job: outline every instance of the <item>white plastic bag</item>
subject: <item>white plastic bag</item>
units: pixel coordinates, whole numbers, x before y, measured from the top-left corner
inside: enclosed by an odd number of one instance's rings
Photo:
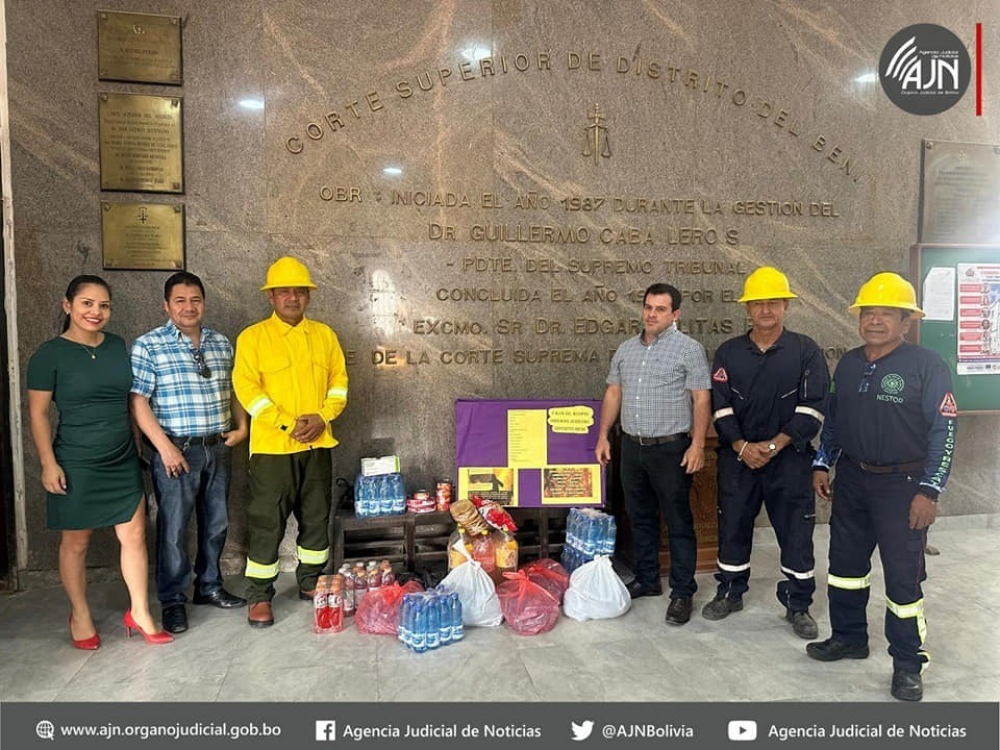
[[[500,625],[503,619],[501,608],[495,585],[489,575],[482,568],[481,564],[470,557],[461,539],[458,539],[453,547],[454,551],[459,552],[467,558],[467,562],[453,569],[440,583],[438,587],[457,592],[461,603],[463,624],[467,626],[496,627]]]
[[[579,621],[591,619],[604,619],[617,617],[627,612],[631,605],[631,598],[625,585],[615,573],[609,556],[600,555],[575,570],[570,577],[570,584],[563,599],[563,610],[567,616]]]

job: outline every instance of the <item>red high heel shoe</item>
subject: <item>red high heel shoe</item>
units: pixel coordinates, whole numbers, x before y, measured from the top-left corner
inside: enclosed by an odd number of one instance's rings
[[[81,639],[77,639],[73,638],[72,633],[73,617],[71,613],[69,620],[69,625],[72,643],[75,648],[83,650],[97,650],[101,644],[101,640],[99,634],[95,632],[95,634],[87,638]]]
[[[148,633],[135,622],[130,609],[125,612],[123,620],[126,629],[127,637],[131,638],[133,630],[138,631],[149,645],[158,645],[168,643],[174,641],[173,636],[164,631],[153,633]]]

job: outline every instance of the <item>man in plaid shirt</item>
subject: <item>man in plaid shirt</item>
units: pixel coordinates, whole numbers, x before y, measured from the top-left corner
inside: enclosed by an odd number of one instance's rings
[[[157,552],[156,579],[164,629],[175,634],[188,630],[185,590],[191,582],[192,568],[188,552],[187,528],[193,510],[197,508],[198,546],[194,570],[194,602],[227,609],[245,606],[246,600],[224,590],[219,562],[228,533],[228,489],[230,473],[230,448],[245,439],[248,433],[247,414],[232,396],[233,346],[225,336],[202,325],[205,293],[201,278],[188,272],[175,273],[166,282],[164,308],[170,320],[135,340],[131,353],[133,380],[130,402],[134,419],[155,451],[151,464],[157,507]]]
[[[666,522],[671,559],[670,575],[671,601],[666,614],[666,623],[681,626],[690,619],[693,603],[697,549],[689,495],[692,476],[704,466],[704,448],[710,417],[710,378],[704,346],[677,330],[676,322],[680,316],[681,293],[670,284],[654,284],[646,290],[643,303],[644,332],[623,342],[613,357],[601,410],[600,429],[595,454],[599,462],[606,466],[612,456],[607,434],[620,416],[622,428],[621,475],[626,508],[632,526],[635,549],[635,580],[628,586],[632,598],[662,595],[659,564],[660,510]]]

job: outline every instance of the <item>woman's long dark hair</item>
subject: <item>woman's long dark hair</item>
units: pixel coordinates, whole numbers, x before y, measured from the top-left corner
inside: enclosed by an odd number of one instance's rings
[[[82,287],[88,285],[97,285],[103,287],[111,298],[111,288],[107,281],[100,277],[95,275],[84,274],[76,277],[71,280],[66,291],[65,298],[68,302],[72,303]],[[64,313],[63,317],[62,332],[65,333],[68,329],[70,325],[70,316]]]

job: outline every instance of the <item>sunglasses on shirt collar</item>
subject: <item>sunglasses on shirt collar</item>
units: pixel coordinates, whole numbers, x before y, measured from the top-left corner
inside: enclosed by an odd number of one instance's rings
[[[205,360],[203,353],[200,349],[193,349],[193,355],[194,361],[198,368],[198,372],[200,376],[207,379],[212,376],[212,371]]]

